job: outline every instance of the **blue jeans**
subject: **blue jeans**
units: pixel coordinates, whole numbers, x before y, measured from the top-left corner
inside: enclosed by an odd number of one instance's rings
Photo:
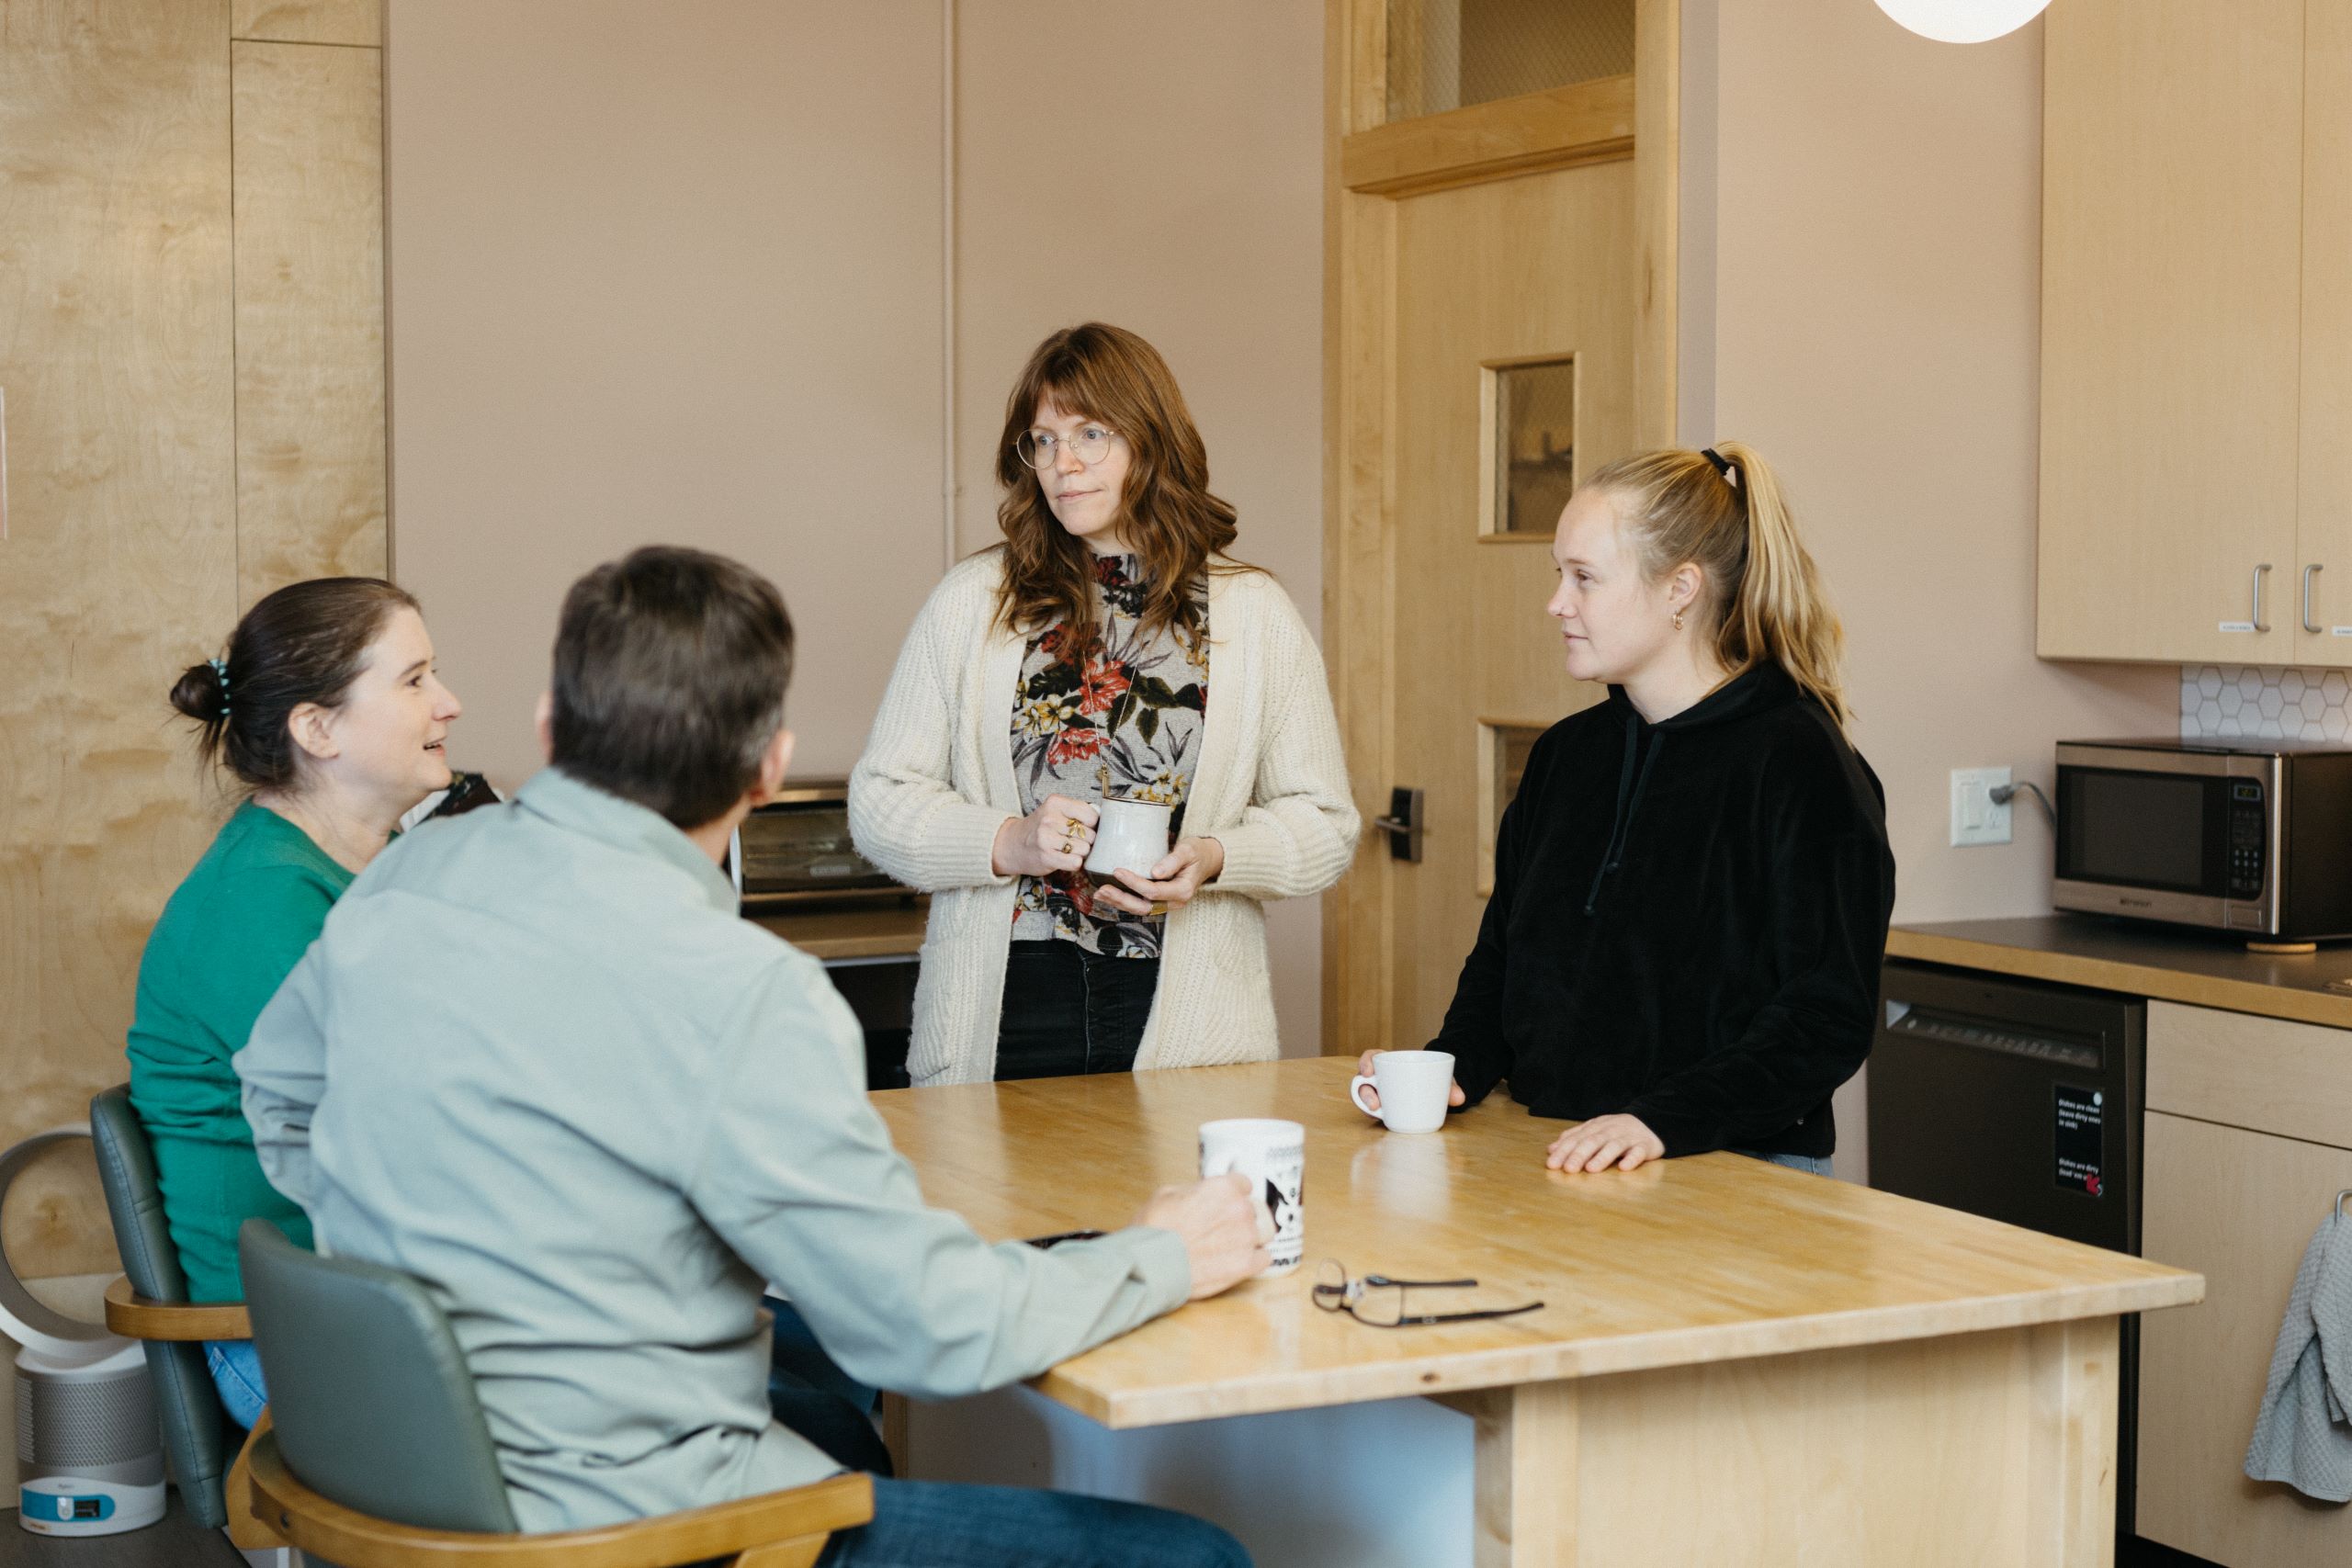
[[[1795,1154],[1766,1154],[1752,1150],[1734,1149],[1727,1151],[1811,1174],[1826,1178],[1833,1176],[1832,1162],[1830,1156],[1811,1156]]]
[[[1170,1510],[1068,1494],[1005,1487],[878,1479],[874,1482],[875,1517],[869,1524],[835,1534],[818,1562],[818,1568],[1250,1568],[1250,1556],[1230,1535],[1215,1526]]]
[[[259,1358],[251,1340],[206,1341],[203,1347],[208,1368],[227,1414],[239,1427],[251,1429],[268,1401]]]
[[[767,1399],[777,1420],[846,1468],[888,1477],[894,1473],[891,1461],[870,1419],[877,1400],[876,1392],[853,1381],[825,1351],[804,1319],[789,1303],[769,1295],[762,1303],[775,1316]]]

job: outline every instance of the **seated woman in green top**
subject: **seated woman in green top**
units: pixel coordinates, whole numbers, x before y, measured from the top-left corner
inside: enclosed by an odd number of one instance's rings
[[[442,744],[461,706],[435,673],[433,649],[414,598],[389,581],[339,577],[292,584],[264,598],[238,623],[224,657],[189,667],[170,694],[174,707],[198,723],[200,756],[228,771],[246,795],[167,904],[143,952],[129,1044],[131,1102],[153,1142],[164,1212],[193,1302],[242,1300],[235,1236],[244,1219],[265,1217],[305,1247],[312,1245],[309,1219],[267,1182],[258,1163],[231,1059],[281,983],[320,931],[335,899],[386,843],[406,812],[453,781]],[[207,1359],[230,1416],[250,1427],[266,1399],[250,1342],[208,1343]]]

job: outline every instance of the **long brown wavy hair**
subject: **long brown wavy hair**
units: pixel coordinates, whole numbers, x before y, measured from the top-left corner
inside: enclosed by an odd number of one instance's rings
[[[1209,491],[1206,450],[1174,378],[1162,357],[1143,337],[1117,326],[1090,322],[1053,333],[1034,351],[1009,396],[997,464],[1005,570],[999,599],[999,621],[1009,631],[1065,623],[1075,635],[1069,646],[1083,649],[1096,634],[1091,550],[1053,517],[1038,477],[1016,450],[1042,402],[1103,424],[1125,441],[1131,456],[1121,500],[1121,528],[1141,559],[1148,590],[1142,619],[1146,631],[1199,631],[1198,594],[1215,557],[1227,552],[1238,534],[1236,508]]]

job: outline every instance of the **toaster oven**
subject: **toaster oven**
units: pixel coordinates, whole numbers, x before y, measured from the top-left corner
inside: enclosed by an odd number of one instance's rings
[[[849,829],[845,779],[815,779],[789,784],[777,798],[750,813],[739,829],[729,852],[729,867],[747,911],[827,900],[907,897],[913,894],[856,852]]]

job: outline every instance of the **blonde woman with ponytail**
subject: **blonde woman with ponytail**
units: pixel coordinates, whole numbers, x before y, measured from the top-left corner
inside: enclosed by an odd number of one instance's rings
[[[1454,1104],[1474,1103],[1502,1081],[1533,1116],[1578,1122],[1549,1141],[1544,1164],[1564,1171],[1631,1170],[1653,1159],[1726,1148],[1826,1176],[1836,1140],[1829,1097],[1866,1058],[1895,884],[1879,780],[1848,740],[1839,629],[1772,470],[1747,446],[1727,442],[1713,449],[1657,451],[1612,463],[1578,490],[1562,513],[1553,547],[1560,583],[1546,609],[1560,628],[1570,674],[1609,685],[1608,700],[1558,723],[1537,742],[1498,834],[1496,887],[1439,1036],[1429,1046],[1455,1055]]]

